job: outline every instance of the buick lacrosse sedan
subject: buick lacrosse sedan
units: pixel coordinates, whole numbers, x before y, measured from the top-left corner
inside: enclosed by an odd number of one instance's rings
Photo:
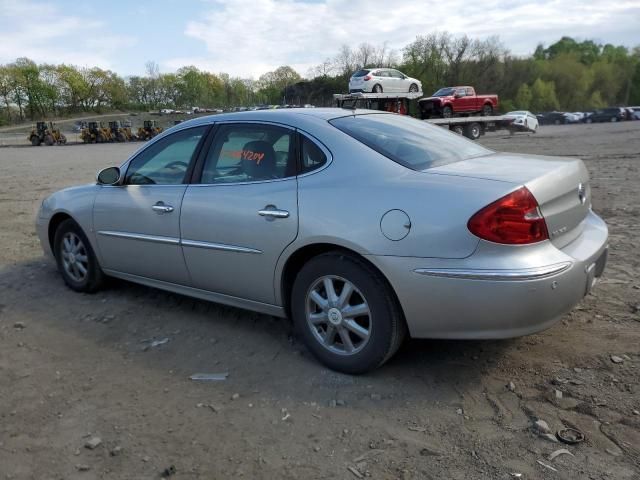
[[[606,264],[608,231],[604,222],[592,211],[588,172],[579,159],[496,153],[441,128],[403,116],[362,110],[319,109],[242,112],[195,119],[176,126],[149,142],[118,167],[102,169],[95,184],[63,189],[44,200],[37,217],[37,231],[45,252],[53,254],[66,285],[80,293],[99,290],[107,275],[194,297],[292,319],[311,352],[329,368],[357,374],[379,367],[396,352],[406,335],[421,338],[487,339],[526,335],[549,327],[589,292]]]

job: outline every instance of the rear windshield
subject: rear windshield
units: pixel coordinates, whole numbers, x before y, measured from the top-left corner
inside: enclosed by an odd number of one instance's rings
[[[473,157],[485,155],[493,152],[457,134],[452,133],[444,128],[432,125],[406,116],[387,114],[362,114],[337,118],[330,121],[332,125],[347,134],[381,154],[410,169],[418,171],[445,165]]]
[[[370,71],[371,70],[362,69],[353,74],[353,77],[363,77],[367,75]]]

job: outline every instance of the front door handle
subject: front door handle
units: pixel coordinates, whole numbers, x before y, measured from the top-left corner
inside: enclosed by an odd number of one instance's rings
[[[258,211],[259,215],[264,217],[279,218],[288,218],[290,214],[285,210],[280,210],[272,206],[268,206],[263,209]]]
[[[158,202],[150,208],[160,214],[166,213],[170,213],[174,210],[174,206],[164,204],[164,202]]]

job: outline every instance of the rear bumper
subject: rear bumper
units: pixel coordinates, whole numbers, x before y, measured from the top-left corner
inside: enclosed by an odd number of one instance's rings
[[[591,212],[583,223],[583,234],[561,250],[549,242],[523,248],[498,246],[482,242],[476,252],[466,259],[456,260],[376,256],[370,258],[385,274],[394,288],[401,304],[412,337],[427,338],[484,339],[515,337],[534,333],[552,326],[562,315],[570,310],[589,292],[604,269],[607,257],[608,228],[601,219]]]

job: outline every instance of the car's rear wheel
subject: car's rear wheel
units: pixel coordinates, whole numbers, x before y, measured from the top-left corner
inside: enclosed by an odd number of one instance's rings
[[[75,291],[89,293],[97,291],[104,282],[104,274],[99,265],[94,252],[85,234],[76,222],[71,219],[67,219],[58,226],[54,239],[54,254],[58,267],[66,284]]]
[[[40,141],[39,137],[35,136],[32,136],[31,138],[31,142],[32,146],[39,146],[41,142]]]
[[[316,257],[307,262],[298,274],[293,286],[291,302],[293,320],[297,331],[311,352],[329,368],[346,373],[357,374],[372,370],[386,362],[398,349],[406,333],[406,326],[396,298],[383,277],[372,267],[356,257],[342,252],[331,252]]]
[[[483,116],[491,116],[493,113],[493,107],[489,104],[485,104],[483,107],[482,112]]]
[[[375,93],[383,93],[383,89],[381,85],[377,84],[373,86],[372,92]]]
[[[411,93],[415,93],[419,91],[418,86],[418,85],[414,83],[410,85],[409,92]]]

